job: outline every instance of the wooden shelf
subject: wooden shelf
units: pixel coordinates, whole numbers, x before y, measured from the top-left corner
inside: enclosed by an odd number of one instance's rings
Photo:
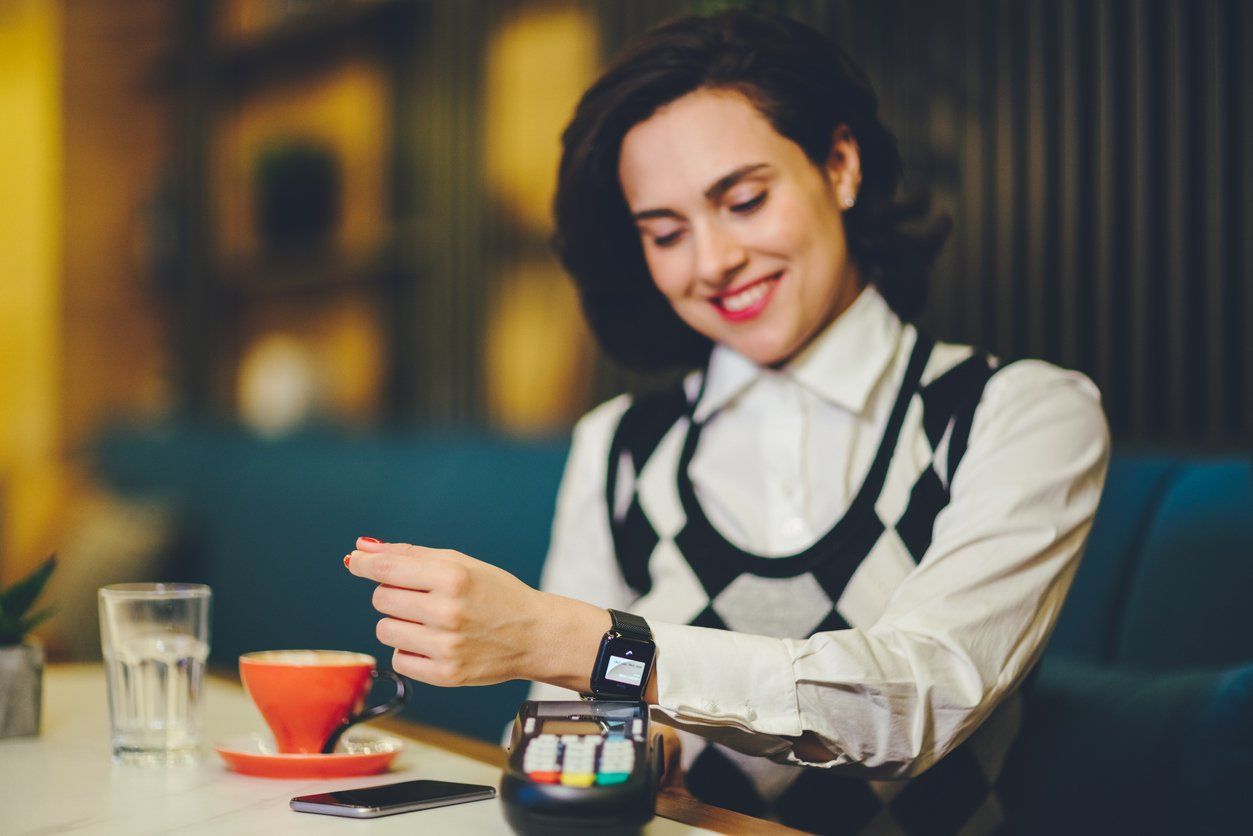
[[[415,149],[413,107],[415,67],[427,4],[414,0],[332,0],[248,34],[228,37],[215,20],[216,0],[176,0],[177,48],[153,68],[152,87],[171,101],[172,134],[175,138],[180,246],[174,269],[185,279],[176,302],[179,327],[173,330],[181,397],[191,411],[229,411],[232,398],[222,382],[231,379],[242,330],[268,318],[292,322],[341,305],[354,311],[364,305],[377,313],[380,349],[384,364],[381,407],[387,416],[404,415],[413,409],[414,352],[411,323],[419,268],[413,243],[397,239],[399,223],[412,213],[414,189],[409,160]],[[290,254],[258,252],[246,256],[232,255],[245,239],[227,238],[234,245],[224,247],[213,233],[215,213],[223,211],[218,190],[243,187],[234,175],[223,177],[223,168],[234,160],[213,147],[215,131],[251,108],[265,109],[295,90],[293,113],[311,106],[323,83],[365,58],[378,66],[379,105],[389,116],[379,136],[382,182],[360,191],[370,203],[368,231],[337,228],[322,247]],[[336,248],[340,240],[353,240],[361,250]]]

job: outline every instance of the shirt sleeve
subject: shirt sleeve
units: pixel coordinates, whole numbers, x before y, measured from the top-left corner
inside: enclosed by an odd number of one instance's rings
[[[1098,503],[1108,463],[1109,437],[1097,389],[1086,377],[1039,362],[1025,361],[1009,365],[992,376],[974,416],[968,449],[951,481],[951,501],[935,519],[932,543],[921,561],[893,593],[882,616],[870,627],[819,633],[805,640],[777,639],[683,625],[651,623],[658,648],[658,706],[674,724],[740,750],[786,762],[857,769],[864,777],[907,777],[921,772],[965,739],[1032,668],[1052,630],[1075,571]],[[792,750],[793,739],[805,733],[816,735],[836,757],[821,764],[803,760]]]
[[[636,597],[624,579],[615,556],[606,503],[606,486],[609,448],[620,419],[630,403],[629,396],[620,396],[601,405],[584,416],[576,426],[558,495],[549,548],[541,578],[540,589],[607,608],[626,609]],[[576,692],[543,683],[532,683],[528,699],[578,699]]]

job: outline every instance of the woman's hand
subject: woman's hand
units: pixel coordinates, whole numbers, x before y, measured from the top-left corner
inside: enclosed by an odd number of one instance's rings
[[[379,582],[372,599],[376,609],[387,617],[377,623],[378,640],[395,649],[392,666],[399,673],[419,681],[441,686],[486,685],[517,678],[541,681],[585,691],[601,637],[610,625],[609,613],[592,605],[535,590],[504,570],[457,552],[361,538],[344,562],[353,574]]]

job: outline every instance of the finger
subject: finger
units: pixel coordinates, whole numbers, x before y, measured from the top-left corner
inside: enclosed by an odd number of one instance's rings
[[[438,652],[442,646],[435,632],[426,625],[388,617],[380,620],[376,626],[376,635],[379,641],[399,651],[426,656],[430,656]]]
[[[372,537],[363,536],[358,538],[355,545],[358,550],[374,553],[390,553],[424,555],[433,552],[447,553],[447,550],[437,549],[401,542],[392,542],[380,541]]]
[[[375,553],[356,550],[347,556],[345,565],[355,575],[393,586],[428,591],[446,586],[448,574],[445,561],[438,550],[409,547],[412,551]]]
[[[459,633],[471,626],[473,622],[465,602],[443,593],[407,589],[381,584],[375,589],[372,599],[373,606],[381,613],[404,620],[420,623],[446,632]]]
[[[393,653],[392,666],[397,673],[412,679],[433,685],[444,687],[456,687],[471,684],[461,668],[446,661],[398,650]]]
[[[376,587],[372,597],[372,603],[375,609],[383,614],[407,621],[443,627],[442,619],[438,617],[439,611],[430,592],[402,588],[383,584]]]

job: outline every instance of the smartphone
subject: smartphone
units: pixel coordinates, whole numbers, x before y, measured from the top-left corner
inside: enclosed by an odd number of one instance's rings
[[[291,808],[296,811],[359,818],[372,818],[493,798],[497,791],[491,786],[429,780],[414,780],[403,782],[295,797],[290,802]]]

